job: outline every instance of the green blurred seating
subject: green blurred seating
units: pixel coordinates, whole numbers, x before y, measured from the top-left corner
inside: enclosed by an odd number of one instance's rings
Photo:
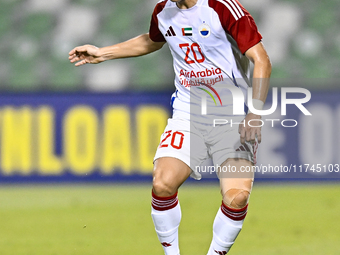
[[[0,38],[11,28],[12,14],[12,6],[7,4],[1,3],[0,4]]]
[[[19,58],[11,58],[11,70],[8,79],[8,86],[9,90],[14,91],[30,91],[38,89],[40,84],[38,75],[36,71],[36,63],[33,61],[36,59],[26,59],[26,60]]]
[[[36,14],[32,14],[25,18],[22,25],[21,32],[23,34],[28,35],[38,40],[47,39],[45,38],[50,38],[54,27],[53,16],[47,13],[34,13]]]
[[[30,12],[26,5],[31,2],[28,0],[0,0],[0,55],[11,65],[6,80],[10,89],[17,90],[37,90],[41,89],[60,90],[73,90],[84,89],[83,79],[84,68],[75,68],[68,62],[66,54],[64,59],[55,58],[53,53],[55,45],[53,43],[55,30],[58,26],[59,12],[52,13],[46,12]],[[297,8],[301,8],[303,15],[303,24],[297,36],[305,30],[313,31],[322,40],[322,49],[314,56],[309,56],[298,51],[293,41],[289,47],[289,55],[284,62],[274,65],[272,75],[279,78],[315,77],[334,78],[340,78],[340,73],[337,69],[340,65],[340,39],[335,40],[336,35],[340,37],[340,30],[339,26],[340,16],[339,12],[340,6],[340,0],[319,1],[313,0],[296,1],[292,0],[279,0],[294,3]],[[113,43],[128,39],[143,32],[147,32],[154,3],[149,1],[123,0],[105,1],[83,0],[73,0],[67,2],[66,9],[68,5],[82,5],[94,8],[98,14],[101,24],[95,38],[88,38],[88,42],[95,42],[96,38],[104,38],[113,39]],[[172,84],[173,73],[170,54],[166,48],[160,52],[138,59],[131,60],[131,79],[134,88],[151,89],[160,89],[159,84]],[[39,49],[31,54],[22,54],[17,48],[20,41],[27,39],[36,46],[32,48]],[[261,11],[255,11],[253,15],[257,21],[261,24]],[[48,66],[46,74],[42,74],[39,68],[44,65]],[[167,59],[164,63],[159,62],[161,58]]]
[[[67,58],[63,61],[62,61],[58,59],[52,59],[51,66],[51,72],[50,77],[48,81],[48,88],[52,90],[72,91],[82,89],[80,86],[82,85],[81,73],[82,69],[77,68],[67,60]]]

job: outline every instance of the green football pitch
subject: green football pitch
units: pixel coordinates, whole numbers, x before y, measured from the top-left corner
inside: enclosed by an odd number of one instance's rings
[[[129,254],[150,255],[162,255],[162,249],[157,239],[150,215],[150,187],[146,185],[128,185],[124,186],[114,184],[106,185],[2,186],[0,190],[0,255],[125,255]],[[340,189],[337,184],[324,184],[264,185],[255,183],[249,206],[249,210],[243,229],[229,254],[250,255],[309,254],[340,254],[340,201]],[[205,255],[209,246],[212,234],[212,223],[221,201],[218,185],[184,184],[179,193],[182,210],[182,222],[179,230],[181,255]]]

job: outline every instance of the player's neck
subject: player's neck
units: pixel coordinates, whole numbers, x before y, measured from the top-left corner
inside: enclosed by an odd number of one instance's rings
[[[188,9],[192,7],[196,4],[198,0],[180,0],[176,2],[177,7],[181,9]]]

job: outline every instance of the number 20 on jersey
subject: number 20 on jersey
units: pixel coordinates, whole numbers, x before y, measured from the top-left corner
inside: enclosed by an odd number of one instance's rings
[[[185,57],[184,59],[187,64],[191,64],[196,63],[194,62],[200,63],[204,62],[205,58],[198,43],[192,43],[191,45],[188,43],[181,43],[183,44],[179,44],[179,47],[185,51]]]

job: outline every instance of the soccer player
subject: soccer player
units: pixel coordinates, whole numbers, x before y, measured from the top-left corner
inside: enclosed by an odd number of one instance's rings
[[[230,86],[223,89],[223,84],[231,83],[245,95],[250,84],[247,77],[249,69],[249,59],[254,65],[252,84],[252,102],[255,109],[261,110],[266,99],[271,71],[271,63],[262,43],[262,38],[252,17],[237,0],[162,0],[157,3],[152,15],[149,33],[143,34],[127,41],[111,46],[100,48],[90,45],[79,46],[70,51],[69,58],[77,67],[88,63],[94,64],[113,59],[141,56],[159,50],[165,43],[169,45],[173,58],[176,91],[172,97],[173,114],[160,140],[160,144],[155,155],[153,176],[152,199],[152,216],[156,232],[166,255],[179,255],[178,230],[181,218],[181,210],[177,195],[179,187],[190,175],[199,180],[201,175],[197,168],[205,160],[210,157],[215,165],[232,168],[239,172],[242,167],[252,166],[256,160],[257,143],[261,141],[261,130],[258,124],[261,116],[248,111],[246,105],[244,115],[234,116],[232,112],[232,95]],[[222,202],[213,224],[213,236],[208,255],[228,253],[242,227],[247,212],[248,202],[253,182],[253,173],[246,176],[233,176],[219,172]],[[219,104],[207,109],[216,117],[227,117],[239,125],[212,125],[207,115],[195,110],[195,106],[200,106],[205,92],[218,99]],[[252,119],[252,126],[248,123]]]

